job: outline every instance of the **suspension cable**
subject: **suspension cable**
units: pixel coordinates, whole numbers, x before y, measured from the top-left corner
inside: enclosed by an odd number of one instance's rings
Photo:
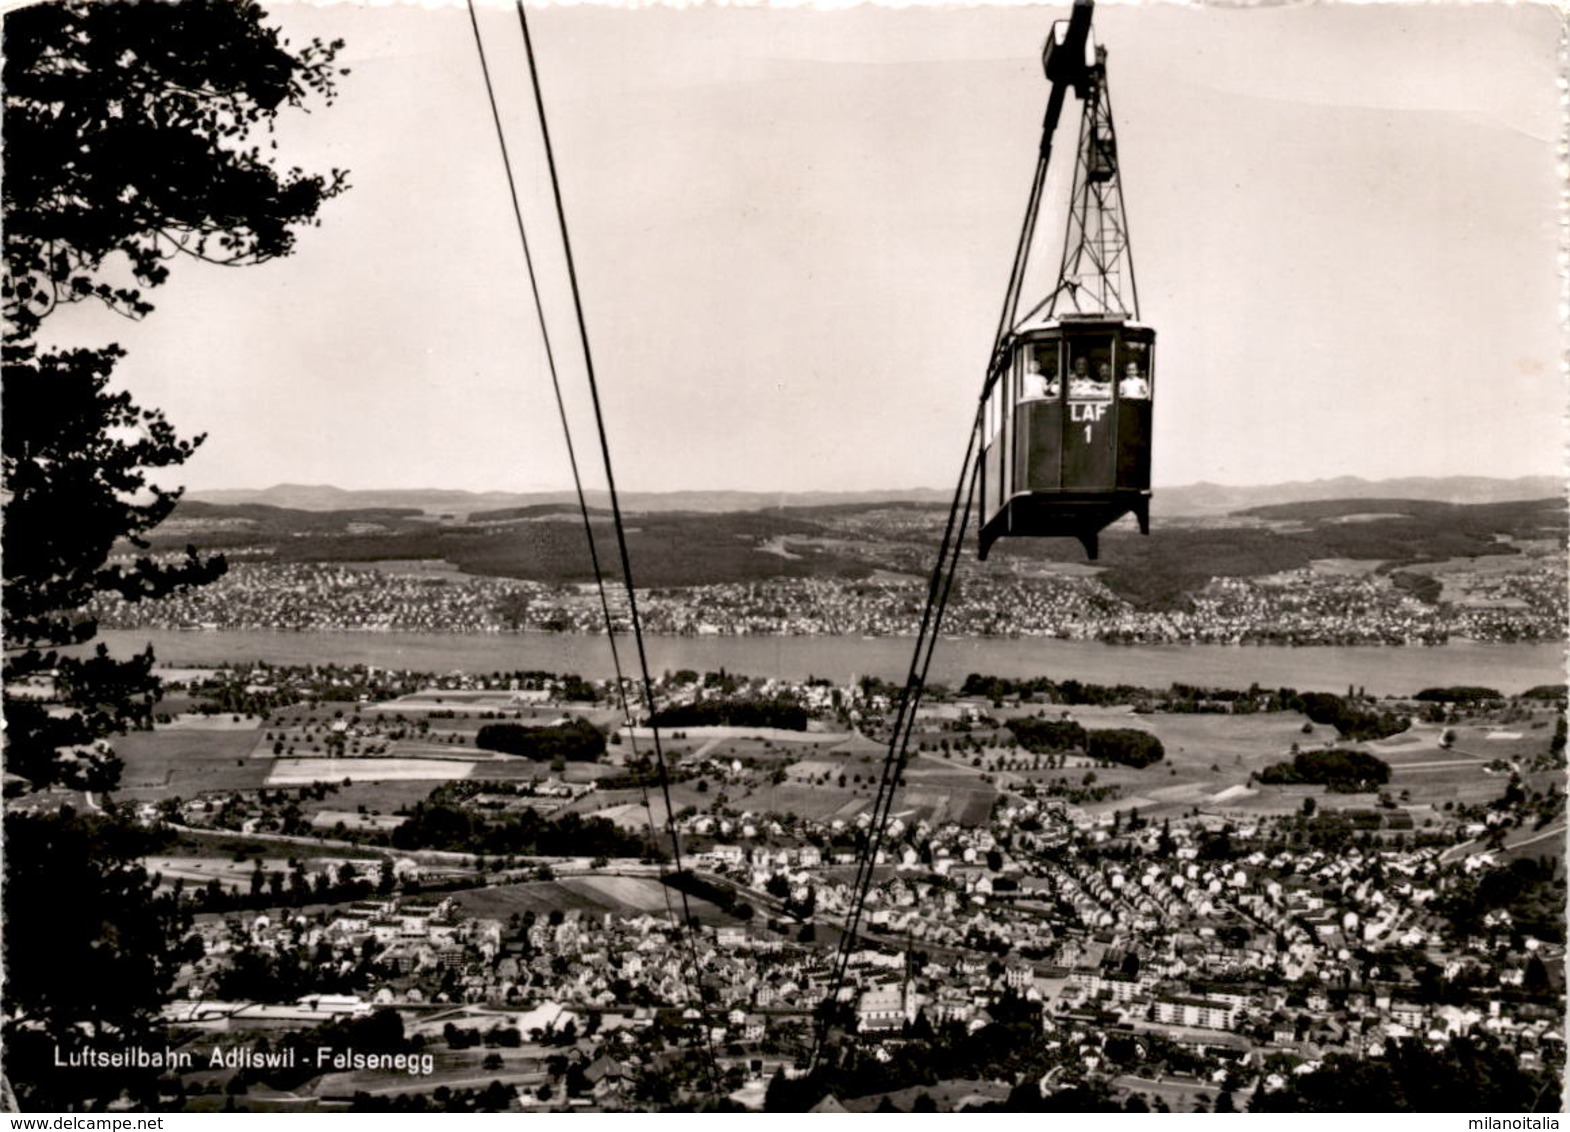
[[[980,465],[979,443],[983,426],[983,408],[978,406],[939,552],[929,583],[928,594],[905,686],[899,703],[872,810],[871,822],[859,853],[851,905],[846,918],[829,990],[820,1010],[815,1028],[811,1064],[816,1068],[825,1042],[832,1010],[842,990],[859,935],[860,924],[894,800],[909,758],[909,743],[955,576],[969,521]]]
[[[1035,171],[997,330],[995,334],[991,369],[998,367],[1008,340],[1017,324],[1016,317],[1035,233],[1041,198],[1043,194],[1057,128],[1067,96],[1067,84],[1053,80],[1043,120]]]
[[[909,757],[909,743],[956,571],[980,472],[986,400],[1007,369],[1009,343],[1018,324],[1018,312],[1056,131],[1067,94],[1067,84],[1054,80],[1043,122],[1036,166],[990,358],[962,468],[929,585],[929,590],[910,668],[895,719],[866,838],[861,847],[852,900],[829,991],[819,1015],[812,1053],[813,1067],[818,1063],[833,1008],[844,983],[895,794]],[[1048,298],[1053,300],[1062,289],[1060,285]]]
[[[549,133],[535,53],[522,0],[514,0],[524,42],[533,93],[567,271],[606,479],[633,633],[640,666],[645,702],[649,710],[649,724],[675,869],[679,876],[684,871],[667,766],[660,739],[653,688],[638,608],[626,532],[617,491],[608,440],[557,169]],[[679,889],[684,919],[684,929],[700,1012],[705,1015],[699,962],[693,933],[690,903],[685,885]],[[711,1093],[718,1091],[716,1059],[710,1028],[699,1018],[709,1056],[706,1063]]]
[[[1014,328],[1019,299],[1027,270],[1029,255],[1033,242],[1040,202],[1044,190],[1050,155],[1050,140],[1043,143],[1043,152],[1039,154],[1009,280],[994,340],[994,363]]]
[[[512,210],[523,253],[539,330],[543,344],[594,575],[616,677],[617,696],[627,728],[635,766],[639,758],[633,716],[626,693],[624,676],[615,635],[615,626],[595,540],[594,532],[576,454],[572,431],[567,415],[552,341],[538,283],[538,279],[505,135],[473,0],[467,0],[468,13],[509,191]],[[651,850],[655,842],[654,818],[645,779],[638,773],[637,778],[643,806],[648,817]],[[669,918],[674,922],[676,915],[667,887],[662,883]]]

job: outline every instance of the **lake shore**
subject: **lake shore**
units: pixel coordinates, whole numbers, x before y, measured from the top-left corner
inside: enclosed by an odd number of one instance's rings
[[[1438,646],[1261,646],[1183,645],[1130,646],[1050,639],[957,637],[939,641],[928,680],[958,685],[970,673],[1163,687],[1176,682],[1219,688],[1278,687],[1339,692],[1351,685],[1378,696],[1407,696],[1427,687],[1472,683],[1515,695],[1537,685],[1565,683],[1565,647],[1562,643],[1494,644],[1454,641]],[[122,657],[152,644],[161,667],[196,667],[257,661],[286,665],[355,664],[426,672],[539,670],[602,679],[615,675],[609,642],[603,635],[529,633],[494,635],[424,633],[104,630],[84,652],[101,642]],[[899,637],[751,636],[644,636],[652,672],[685,668],[796,680],[817,677],[844,683],[865,675],[902,683],[910,665],[913,640]],[[617,638],[625,673],[637,669],[630,639]]]

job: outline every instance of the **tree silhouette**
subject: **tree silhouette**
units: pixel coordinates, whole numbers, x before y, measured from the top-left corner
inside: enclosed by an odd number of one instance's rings
[[[1561,1107],[1561,1088],[1556,1073],[1522,1070],[1514,1054],[1489,1034],[1455,1036],[1439,1051],[1411,1039],[1392,1043],[1382,1061],[1331,1053],[1315,1071],[1292,1078],[1284,1090],[1256,1093],[1249,1111],[1373,1112],[1532,1111],[1555,1112]]]
[[[3,315],[0,453],[4,492],[4,696],[7,769],[37,788],[58,783],[90,791],[113,790],[121,769],[108,737],[150,723],[159,688],[151,652],[117,661],[102,647],[85,659],[55,650],[92,641],[97,628],[87,606],[99,594],[141,600],[211,581],[225,566],[190,549],[175,562],[119,553],[122,541],[145,552],[145,535],[170,515],[181,493],[149,481],[149,473],[184,464],[203,438],[181,439],[162,413],[110,388],[120,347],[61,348],[38,341],[43,322],[62,305],[91,299],[130,319],[152,311],[147,292],[164,282],[177,258],[243,266],[290,254],[297,229],[347,186],[342,170],[318,176],[278,165],[272,131],[279,112],[334,97],[336,43],[290,48],[251,0],[196,0],[135,4],[69,0],[17,8],[4,19]],[[44,1041],[69,1049],[93,1036],[128,1044],[150,1030],[180,962],[189,956],[185,920],[135,861],[146,849],[116,814],[89,819],[62,812],[6,818],[5,1062],[19,1096],[59,1109],[86,1097],[114,1098],[124,1086],[97,1073],[56,1071],[32,1059]]]
[[[314,41],[292,54],[257,4],[241,0],[190,0],[152,5],[73,1],[21,8],[5,18],[4,107],[8,163],[4,187],[5,243],[4,306],[10,340],[26,340],[60,303],[94,298],[129,316],[142,316],[152,309],[143,291],[167,280],[169,259],[179,254],[231,265],[262,262],[291,252],[297,225],[313,222],[320,204],[347,186],[343,170],[315,176],[275,165],[273,129],[279,111],[334,97],[334,57],[343,44]]]
[[[148,833],[104,817],[75,815],[68,809],[52,815],[8,814],[5,820],[5,898],[11,930],[5,933],[6,999],[5,1064],[20,1101],[29,1109],[58,1110],[80,1096],[150,1088],[157,1073],[105,1075],[55,1066],[55,1050],[66,1064],[72,1052],[85,1048],[130,1047],[150,1038],[159,1023],[159,1010],[181,965],[201,956],[201,943],[189,933],[191,917],[179,909],[175,895],[157,893],[157,883],[136,860],[150,849]]]
[[[149,723],[158,688],[150,655],[117,663],[102,649],[86,662],[51,650],[92,640],[97,627],[84,608],[98,594],[147,599],[217,578],[225,564],[191,550],[179,561],[110,561],[119,539],[145,550],[144,535],[170,515],[181,493],[149,482],[148,471],[182,465],[203,438],[181,439],[161,413],[109,388],[120,347],[41,349],[35,338],[44,319],[62,304],[93,299],[136,319],[152,310],[145,291],[167,280],[169,261],[181,256],[238,266],[290,253],[296,226],[313,221],[319,205],[347,187],[342,170],[320,177],[276,167],[271,136],[277,114],[316,95],[331,102],[337,45],[315,41],[291,55],[254,3],[202,0],[157,4],[101,4],[75,0],[21,8],[5,17],[4,122],[7,167],[4,182],[3,384],[4,628],[8,769],[39,786],[57,782],[92,790],[113,788],[120,770],[106,736]]]

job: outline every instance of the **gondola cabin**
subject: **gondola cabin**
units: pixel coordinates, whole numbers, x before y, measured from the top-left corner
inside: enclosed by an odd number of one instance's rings
[[[985,519],[980,534],[980,558],[999,537],[1076,537],[1092,560],[1098,556],[1098,532],[1126,514],[1134,513],[1142,533],[1148,533],[1155,331],[1116,315],[1071,316],[1016,332],[983,404],[980,506]]]

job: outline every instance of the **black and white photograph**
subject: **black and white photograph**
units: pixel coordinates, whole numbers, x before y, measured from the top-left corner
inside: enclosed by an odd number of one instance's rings
[[[115,1132],[222,1122],[224,1113],[792,1113],[1453,1114],[1425,1129],[1557,1130],[1565,1099],[1567,505],[1565,13],[1550,3],[658,3],[38,0],[1,7],[4,834],[0,888],[0,1111],[93,1116]]]

